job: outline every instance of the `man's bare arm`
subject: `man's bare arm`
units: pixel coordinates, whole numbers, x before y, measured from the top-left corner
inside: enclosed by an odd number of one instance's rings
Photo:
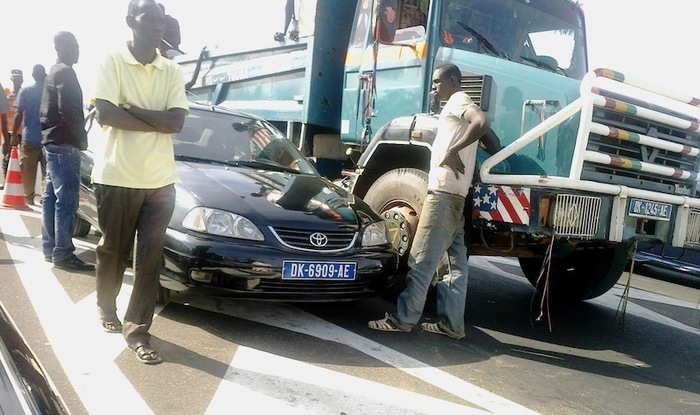
[[[21,126],[23,119],[24,111],[20,108],[16,108],[16,112],[14,120],[12,135],[11,144],[13,146],[18,146],[20,141],[19,138],[19,134]]]
[[[166,133],[166,134],[179,132],[182,127],[186,113],[185,109],[175,108],[165,111],[159,111],[147,110],[133,106],[126,105],[119,107],[108,101],[98,99],[95,104],[97,112],[97,120],[102,125],[108,125],[125,130],[155,132]]]
[[[480,139],[479,145],[488,153],[492,155],[501,150],[501,146],[500,140],[499,138],[492,129],[489,129]]]
[[[149,110],[133,106],[132,106],[126,111],[130,114],[148,124],[153,126],[158,132],[165,133],[177,133],[181,131],[186,114],[186,110],[179,108],[172,108],[166,111],[161,111]]]
[[[10,139],[8,128],[7,114],[3,113],[4,114],[0,114],[0,121],[2,132],[2,139]]]

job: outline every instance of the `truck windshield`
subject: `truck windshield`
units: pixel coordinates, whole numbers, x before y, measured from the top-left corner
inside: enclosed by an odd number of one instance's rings
[[[449,0],[444,2],[440,22],[440,33],[444,45],[456,48],[494,56],[557,73],[573,78],[582,79],[587,70],[584,20],[580,9],[567,0],[556,1],[546,0]]]

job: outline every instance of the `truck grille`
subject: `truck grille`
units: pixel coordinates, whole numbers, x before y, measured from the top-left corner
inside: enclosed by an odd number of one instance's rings
[[[691,210],[689,214],[688,223],[686,230],[685,242],[689,244],[700,244],[700,211],[696,210]]]
[[[595,236],[598,231],[601,206],[601,198],[586,196],[567,194],[558,194],[556,200],[553,225],[555,234],[561,236],[588,238]]]
[[[281,243],[288,247],[301,250],[319,252],[329,252],[340,251],[349,249],[353,246],[357,236],[356,231],[327,231],[329,230],[317,231],[304,229],[286,228],[277,227],[270,228],[279,241]],[[312,240],[320,240],[316,237],[326,240],[325,245],[320,246],[312,244]]]
[[[698,170],[698,154],[688,151],[679,152],[645,145],[633,140],[617,139],[595,133],[592,129],[586,150],[607,155],[616,161],[608,165],[585,162],[581,178],[604,183],[617,184],[669,194],[675,194],[689,196],[695,194],[695,177],[691,176]],[[661,140],[690,148],[697,147],[700,142],[700,134],[677,128],[610,108],[597,106],[593,113],[593,122],[602,124],[616,131],[621,131],[632,136],[640,135]],[[643,164],[652,167],[647,170],[662,168],[672,169],[676,172],[672,175],[662,175],[639,168]],[[632,106],[644,107],[648,109],[658,111],[664,109],[652,108],[650,104],[635,102]],[[670,115],[692,121],[686,117],[671,113]],[[683,175],[683,171],[690,172],[691,178]],[[614,100],[623,99],[610,95]],[[625,103],[620,106],[630,106]]]
[[[488,111],[490,103],[489,101],[492,77],[485,75],[475,75],[469,74],[461,76],[460,86],[460,90],[466,93],[472,100],[476,104],[484,111]]]

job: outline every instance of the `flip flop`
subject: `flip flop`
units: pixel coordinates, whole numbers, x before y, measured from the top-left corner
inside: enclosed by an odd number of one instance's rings
[[[136,354],[138,360],[145,364],[153,365],[161,363],[163,360],[159,353],[146,345],[139,345],[132,349]]]

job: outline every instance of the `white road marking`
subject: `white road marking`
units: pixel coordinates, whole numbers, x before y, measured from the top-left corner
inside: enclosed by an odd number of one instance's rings
[[[484,415],[490,413],[479,409],[472,408],[352,376],[283,357],[241,346],[237,351],[229,369],[218,389],[216,395],[227,399],[214,399],[207,410],[206,414],[220,414],[229,412],[233,404],[243,408],[255,408],[256,413],[313,414],[325,414],[338,413],[372,415],[465,414]]]
[[[117,355],[124,351],[125,344],[123,336],[104,333],[97,322],[94,294],[75,306],[56,278],[49,263],[44,262],[41,247],[41,237],[31,238],[19,214],[11,213],[3,214],[0,227],[7,241],[8,250],[21,280],[50,343],[70,382],[89,413],[115,413],[148,414],[153,412],[126,378],[114,362]],[[120,309],[125,309],[131,287],[125,284],[119,299]]]
[[[472,403],[493,413],[508,414],[534,414],[535,412],[454,376],[394,350],[286,304],[251,302],[246,301],[222,302],[215,306],[205,299],[188,298],[188,303],[198,308],[207,309],[241,318],[323,339],[350,347],[398,369],[416,378],[433,385],[459,398]],[[225,393],[216,393],[212,401],[212,405],[222,405],[218,400],[230,401]]]

